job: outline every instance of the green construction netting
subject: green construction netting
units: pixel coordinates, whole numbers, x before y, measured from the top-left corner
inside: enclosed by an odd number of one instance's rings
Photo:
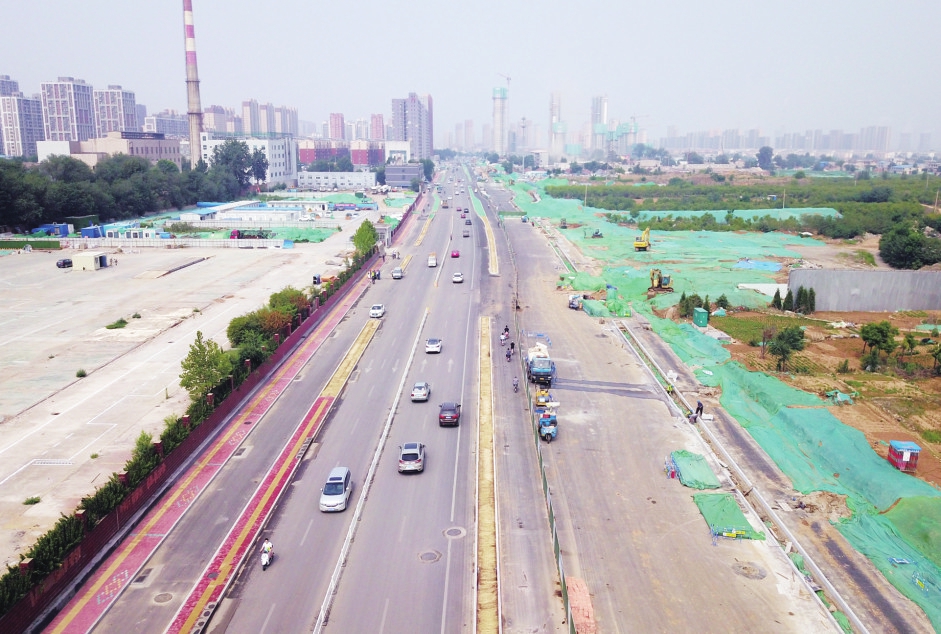
[[[305,241],[312,242],[321,242],[335,233],[337,229],[319,228],[273,228],[274,238],[281,239],[291,240],[295,242],[301,242]]]
[[[403,207],[407,207],[413,203],[417,199],[414,197],[403,197],[401,198],[388,198],[384,199],[384,204],[388,207],[399,208]]]
[[[544,189],[549,181],[530,183],[518,181],[508,189],[514,194],[514,202],[526,215],[547,219],[557,227],[564,217],[570,228],[560,231],[585,254],[608,266],[603,273],[606,282],[618,287],[625,299],[646,301],[650,269],[656,267],[672,277],[675,292],[659,295],[650,302],[659,309],[678,303],[681,292],[695,293],[715,299],[724,294],[733,306],[763,307],[770,303],[770,298],[750,290],[737,288],[739,284],[775,284],[774,272],[734,268],[741,258],[759,261],[780,261],[784,259],[800,259],[801,255],[789,247],[796,244],[806,247],[824,247],[824,242],[777,232],[759,233],[664,231],[651,231],[651,250],[634,252],[634,240],[643,230],[638,226],[621,226],[605,220],[605,210],[584,206],[581,200],[555,199],[546,195]],[[762,215],[773,212],[836,214],[833,209],[787,210],[757,210]],[[725,212],[684,212],[673,215],[719,214],[724,221]],[[596,229],[602,232],[603,238],[590,238]],[[738,213],[750,217],[756,210],[744,210]],[[529,191],[537,192],[539,202],[535,202]],[[665,217],[665,211],[653,214]]]
[[[837,610],[831,612],[831,614],[846,634],[852,634],[853,631],[848,618],[845,614]],[[794,564],[805,577],[810,578],[810,574],[806,569],[803,556],[797,552],[792,551],[787,554]],[[830,608],[831,604],[822,590],[818,590],[816,594],[827,608]]]
[[[764,540],[766,535],[762,532],[755,531],[748,522],[733,495],[728,493],[700,493],[693,496],[694,501],[714,535],[725,537]]]
[[[671,451],[671,459],[676,468],[677,475],[681,483],[685,486],[698,489],[708,489],[719,488],[720,484],[717,478],[702,455],[684,450]]]
[[[401,221],[401,219],[390,216],[383,216],[382,218],[383,224],[390,226],[393,229],[395,229]]]
[[[938,628],[941,623],[941,570],[936,561],[940,552],[937,532],[941,516],[938,498],[924,499],[905,500],[909,507],[893,517],[894,510],[884,515],[869,513],[856,513],[851,519],[842,521],[837,527],[853,546],[867,557],[899,591],[922,608],[934,626]],[[927,513],[923,518],[915,514],[923,511]],[[928,528],[929,522],[935,525]]]
[[[784,220],[790,218],[799,218],[805,215],[819,215],[825,217],[839,217],[839,212],[832,208],[765,208],[763,209],[750,209],[732,210],[733,216],[746,219],[753,219],[768,216],[777,220]],[[671,210],[667,211],[640,211],[636,221],[641,227],[644,222],[653,219],[661,220],[669,217],[676,218],[688,218],[702,216],[708,214],[713,216],[717,222],[724,224],[729,210]]]

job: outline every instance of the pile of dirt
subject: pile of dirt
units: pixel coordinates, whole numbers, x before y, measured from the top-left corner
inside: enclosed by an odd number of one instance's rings
[[[852,513],[846,505],[846,495],[839,495],[825,491],[819,491],[796,497],[797,507],[813,515],[824,518],[831,523],[839,522],[840,519],[852,517]]]

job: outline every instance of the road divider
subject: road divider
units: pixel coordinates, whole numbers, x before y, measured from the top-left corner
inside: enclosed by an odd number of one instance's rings
[[[475,196],[471,195],[472,205],[479,219],[483,224],[487,240],[487,247],[489,255],[488,268],[490,275],[497,276],[500,274],[499,262],[493,230],[481,203]]]
[[[434,218],[434,214],[430,214],[424,224],[414,244],[417,247],[421,245],[430,227],[431,222]]]
[[[321,393],[315,401],[242,511],[229,533],[181,607],[167,630],[169,634],[192,631],[204,627],[225,591],[249,554],[249,548],[267,521],[280,497],[292,479],[302,457],[301,448],[315,436],[380,325],[382,320],[369,319]]]
[[[479,351],[479,373],[477,492],[477,583],[476,632],[500,632],[498,557],[498,520],[496,512],[496,494],[494,454],[493,385],[493,369],[491,343],[491,326],[489,317],[482,316],[480,320]]]

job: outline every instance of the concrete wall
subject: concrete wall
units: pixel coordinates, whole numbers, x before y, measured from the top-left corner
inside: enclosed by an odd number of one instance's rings
[[[815,307],[817,311],[859,311],[868,312],[910,310],[941,310],[941,271],[861,271],[851,270],[800,269],[789,272],[788,287],[795,297],[800,286],[815,290]]]

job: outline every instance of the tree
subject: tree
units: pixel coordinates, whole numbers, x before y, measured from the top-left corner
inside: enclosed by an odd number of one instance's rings
[[[370,252],[375,246],[378,241],[378,234],[372,223],[368,220],[364,220],[355,233],[352,240],[355,248],[359,255],[363,256]]]
[[[814,288],[811,287],[808,292],[807,303],[807,314],[811,314],[815,312],[815,297],[816,297]]]
[[[252,178],[258,183],[263,183],[267,181],[267,171],[269,167],[269,163],[265,151],[261,148],[256,148],[252,153],[250,159],[250,169]]]
[[[889,354],[896,349],[897,345],[895,338],[899,333],[898,328],[894,327],[889,321],[884,320],[877,323],[864,324],[860,330],[860,337],[864,342],[864,353],[867,345],[874,351],[882,351]]]
[[[913,354],[914,350],[917,345],[916,339],[913,333],[909,332],[905,334],[903,345],[908,351],[908,355],[910,356]]]
[[[762,331],[761,352],[760,354],[761,358],[764,358],[768,343],[774,338],[777,333],[777,329],[774,325],[764,327]]]
[[[432,159],[423,159],[419,162],[423,165],[423,173],[426,181],[432,181],[434,175],[434,171],[435,165]]]
[[[804,286],[799,286],[798,291],[796,297],[795,308],[796,312],[806,313],[807,297],[807,292]]]
[[[798,326],[791,326],[777,333],[768,345],[768,350],[773,356],[778,357],[778,369],[782,371],[786,371],[788,361],[793,353],[797,351],[803,350],[805,346],[803,330]]]
[[[582,166],[577,163],[577,161],[573,161],[569,166],[570,173],[574,175],[576,174],[580,174],[583,170]]]
[[[907,269],[917,269],[924,265],[934,263],[925,261],[930,258],[927,253],[928,239],[922,234],[906,226],[899,226],[882,235],[879,242],[879,253],[883,260],[894,268]]]
[[[247,144],[243,141],[230,139],[215,147],[213,151],[210,171],[219,174],[232,175],[241,190],[248,187],[252,173],[252,155]]]
[[[782,300],[780,292],[780,289],[776,289],[774,296],[771,303],[772,307],[782,311]]]
[[[687,156],[687,164],[704,164],[704,158],[699,153],[695,152],[690,152]]]
[[[386,185],[385,172],[385,168],[386,167],[382,166],[377,168],[373,168],[376,174],[376,181],[377,185]]]
[[[421,187],[421,180],[417,177],[413,177],[410,182],[410,189],[415,192],[420,191]]]
[[[793,295],[790,289],[788,290],[782,304],[782,309],[785,311],[794,311],[794,300]]]
[[[756,156],[759,167],[764,170],[769,170],[773,169],[773,165],[772,161],[773,155],[773,148],[766,146],[762,146],[759,150]]]
[[[723,292],[717,299],[715,303],[718,308],[727,309],[731,305],[726,295]]]
[[[195,342],[190,346],[189,352],[181,363],[183,371],[180,375],[180,384],[189,394],[193,401],[197,401],[203,398],[227,376],[232,370],[231,362],[227,354],[211,339],[203,340],[203,333],[197,330]]]

